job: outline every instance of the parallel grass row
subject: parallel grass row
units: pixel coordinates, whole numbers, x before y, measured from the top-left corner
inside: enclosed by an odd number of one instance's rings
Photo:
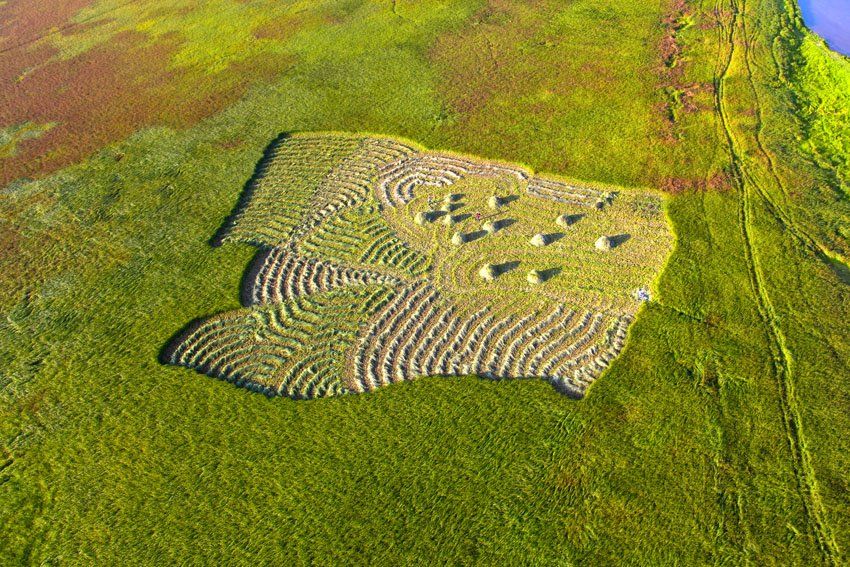
[[[506,179],[513,179],[520,183],[527,182],[529,173],[522,168],[449,155],[423,153],[387,165],[381,171],[377,186],[377,192],[380,200],[388,206],[395,207],[406,204],[413,200],[417,188],[421,186],[444,188],[470,176]]]
[[[217,315],[191,325],[173,341],[162,356],[168,363],[184,366],[270,396],[277,395],[298,399],[316,398],[342,394],[347,390],[342,382],[344,353],[355,340],[361,321],[371,313],[380,309],[394,294],[391,288],[384,286],[369,286],[356,289],[294,298],[282,302]]]
[[[497,313],[489,305],[464,317],[451,300],[446,299],[432,286],[423,281],[406,286],[384,307],[361,337],[353,359],[349,387],[354,392],[370,391],[382,386],[423,376],[473,374],[496,379],[543,378],[559,389],[579,397],[623,348],[630,317],[602,313],[585,312],[580,315],[561,304],[549,312],[522,315],[518,313]]]
[[[527,191],[531,195],[565,204],[593,207],[603,199],[604,193],[595,189],[533,175],[524,168],[445,154],[422,153],[410,156],[384,166],[381,170],[376,189],[380,201],[388,206],[397,207],[410,203],[415,197],[416,190],[420,187],[445,188],[469,177],[493,178],[516,184]]]
[[[242,199],[225,228],[223,240],[235,240],[269,246],[278,246],[300,236],[341,210],[370,200],[374,181],[380,168],[416,151],[413,147],[392,139],[340,134],[295,134],[282,137],[266,154],[248,185]]]
[[[592,189],[540,177],[534,177],[529,182],[527,188],[527,192],[531,195],[555,201],[564,204],[592,207],[599,203],[603,196],[602,192]]]
[[[312,211],[311,205],[314,201],[316,190],[339,163],[354,154],[360,143],[359,139],[352,137],[324,137],[320,139],[310,137],[290,136],[284,138],[268,152],[266,157],[259,165],[243,196],[243,202],[238,205],[226,228],[225,241],[234,240],[260,245],[275,246],[287,243],[295,231]]]
[[[256,262],[258,266],[254,280],[246,283],[249,288],[247,295],[254,304],[278,303],[301,296],[316,294],[350,286],[382,285],[392,285],[400,283],[399,279],[389,275],[362,269],[353,268],[326,261],[298,256],[287,248],[273,248],[259,255]]]
[[[377,210],[375,204],[346,210],[326,219],[323,223],[304,235],[296,244],[299,252],[312,257],[332,259],[342,263],[364,264],[382,267],[398,271],[411,276],[418,276],[426,272],[430,265],[429,259],[412,249],[405,243],[399,239]]]

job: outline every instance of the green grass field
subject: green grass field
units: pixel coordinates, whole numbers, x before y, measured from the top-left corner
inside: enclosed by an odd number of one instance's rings
[[[634,0],[373,2],[361,1],[306,3],[216,2],[202,8],[179,1],[124,6],[112,1],[90,1],[74,25],[2,54],[4,72],[49,41],[57,53],[26,71],[31,75],[98,50],[113,33],[147,46],[167,41],[166,74],[181,81],[156,113],[134,122],[132,135],[105,135],[99,123],[46,113],[0,123],[0,162],[16,168],[0,199],[0,458],[0,553],[7,564],[315,563],[320,564],[844,564],[850,556],[850,333],[847,77],[850,65],[804,29],[792,0],[733,0],[645,3]],[[618,358],[582,401],[569,399],[542,382],[429,377],[360,395],[307,401],[265,396],[160,361],[161,349],[190,321],[240,309],[240,288],[257,249],[245,243],[210,244],[250,181],[270,142],[281,134],[313,131],[374,132],[411,139],[436,150],[471,154],[600,184],[671,189],[664,211],[674,235],[673,249]],[[212,75],[239,84],[239,97],[224,100],[198,120],[174,120],[184,108],[169,100],[202,99]],[[97,141],[91,154],[58,167],[69,133]],[[0,19],[21,10],[19,2],[0,4]],[[4,101],[20,96],[13,86],[3,86]],[[316,235],[303,248],[325,249]]]

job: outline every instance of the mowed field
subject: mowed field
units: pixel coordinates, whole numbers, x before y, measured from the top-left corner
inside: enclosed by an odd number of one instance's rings
[[[802,28],[794,4],[787,0],[510,2],[506,1],[285,2],[78,1],[55,8],[13,0],[0,4],[0,287],[0,443],[0,549],[5,563],[159,564],[172,562],[593,564],[608,563],[844,563],[850,548],[850,441],[850,295],[848,291],[848,88],[850,65]],[[661,188],[676,241],[650,303],[640,309],[623,353],[583,400],[571,400],[542,382],[430,377],[361,395],[306,401],[270,398],[159,361],[162,348],[188,321],[240,308],[239,287],[256,249],[234,241],[214,248],[209,241],[227,219],[271,140],[285,133],[319,130],[378,133],[414,139],[432,149],[468,153],[598,183]]]

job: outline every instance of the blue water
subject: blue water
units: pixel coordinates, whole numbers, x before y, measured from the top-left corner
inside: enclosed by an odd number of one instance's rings
[[[850,55],[850,0],[798,0],[805,23],[812,30],[825,39],[831,48],[846,55]]]

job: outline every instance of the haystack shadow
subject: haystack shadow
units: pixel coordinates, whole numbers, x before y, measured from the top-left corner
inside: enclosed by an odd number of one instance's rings
[[[562,268],[558,267],[546,269],[539,272],[541,277],[543,281],[547,281],[557,276],[562,272]]]
[[[499,275],[510,272],[520,266],[521,261],[510,261],[499,264],[493,265]]]
[[[472,242],[488,235],[488,232],[484,230],[480,230],[476,231],[470,232],[466,234],[466,242]]]
[[[631,235],[626,233],[615,235],[610,237],[611,244],[613,248],[619,247],[630,239],[631,239]]]

